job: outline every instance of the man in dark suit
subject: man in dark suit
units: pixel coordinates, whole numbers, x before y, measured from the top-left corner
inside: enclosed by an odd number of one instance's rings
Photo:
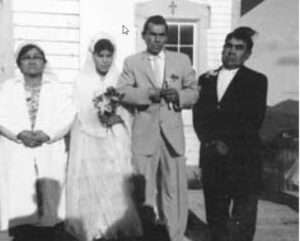
[[[193,116],[194,128],[201,143],[200,158],[207,220],[213,241],[252,241],[255,231],[257,211],[258,195],[261,184],[261,161],[259,157],[260,140],[259,135],[259,130],[265,115],[266,105],[267,81],[266,76],[244,66],[244,62],[248,59],[251,54],[253,43],[252,37],[256,32],[249,27],[240,27],[227,35],[222,53],[222,65],[219,69],[203,74],[199,79],[199,84],[201,88],[199,100],[193,109]]]

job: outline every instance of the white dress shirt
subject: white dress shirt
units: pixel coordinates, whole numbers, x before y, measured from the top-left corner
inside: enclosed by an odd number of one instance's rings
[[[233,79],[239,68],[231,70],[222,68],[219,72],[217,82],[217,93],[218,101],[220,101],[225,93],[229,85]]]
[[[157,79],[156,80],[158,87],[161,87],[163,82],[164,77],[165,59],[165,55],[164,51],[162,51],[157,55],[153,55],[149,54],[149,57],[152,69],[154,73],[154,75]],[[155,61],[158,61],[158,70],[155,70]],[[158,73],[155,72],[158,71]]]

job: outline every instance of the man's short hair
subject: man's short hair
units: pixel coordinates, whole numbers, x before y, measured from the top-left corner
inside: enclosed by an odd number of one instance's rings
[[[256,31],[249,27],[239,27],[237,28],[227,35],[225,39],[225,43],[229,41],[230,39],[235,38],[244,41],[246,44],[248,51],[251,51],[253,47],[253,41],[252,37],[257,33]]]
[[[152,23],[158,25],[164,25],[166,29],[166,32],[168,32],[168,26],[166,21],[164,17],[160,15],[153,15],[148,18],[144,24],[143,31],[142,30],[142,35],[145,35],[147,31],[149,23]]]

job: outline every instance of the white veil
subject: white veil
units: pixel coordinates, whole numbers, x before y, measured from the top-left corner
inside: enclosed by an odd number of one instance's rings
[[[74,94],[74,101],[77,108],[77,119],[80,123],[74,124],[74,134],[72,138],[70,156],[68,170],[67,193],[67,229],[81,240],[91,240],[102,236],[109,235],[108,231],[116,235],[119,227],[122,227],[125,232],[141,233],[140,229],[138,216],[135,211],[129,212],[129,199],[125,185],[128,176],[133,173],[133,168],[131,162],[131,137],[130,139],[131,119],[129,113],[119,105],[117,112],[123,120],[127,128],[120,124],[116,124],[111,128],[102,127],[97,115],[97,110],[94,106],[93,101],[94,95],[103,93],[110,86],[116,87],[119,74],[115,65],[116,54],[114,52],[113,63],[105,77],[102,79],[96,70],[92,55],[95,44],[101,39],[107,39],[111,41],[114,46],[116,53],[116,47],[114,43],[113,38],[106,34],[101,33],[96,35],[92,40],[89,46],[84,64],[80,72],[75,81]],[[134,227],[129,230],[126,225]]]
[[[82,129],[84,131],[89,135],[102,137],[105,136],[107,131],[105,127],[102,126],[98,119],[97,114],[97,110],[94,106],[93,101],[92,101],[96,94],[100,94],[104,92],[107,88],[111,86],[115,87],[119,76],[119,72],[116,67],[115,63],[116,55],[116,47],[114,39],[109,35],[105,33],[98,33],[90,42],[85,60],[80,72],[75,81],[74,92],[74,103],[76,104],[78,112],[78,118],[81,123]],[[108,39],[113,45],[115,50],[113,56],[113,62],[108,72],[105,77],[101,78],[99,74],[96,71],[95,65],[93,59],[93,53],[95,45],[100,39]]]

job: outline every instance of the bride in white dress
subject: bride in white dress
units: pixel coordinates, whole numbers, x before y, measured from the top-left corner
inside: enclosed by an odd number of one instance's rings
[[[141,223],[130,195],[131,191],[128,180],[133,173],[133,168],[131,162],[131,149],[130,136],[131,122],[129,113],[119,105],[117,112],[123,123],[117,121],[112,127],[108,128],[101,124],[97,115],[97,110],[94,106],[93,100],[94,96],[105,92],[108,87],[115,87],[119,74],[115,66],[116,47],[111,37],[104,34],[98,34],[91,42],[84,65],[75,81],[74,94],[74,102],[77,108],[77,117],[71,132],[70,153],[67,174],[67,212],[66,229],[80,241],[89,241],[99,239],[112,239],[128,237],[138,237],[142,235]]]

